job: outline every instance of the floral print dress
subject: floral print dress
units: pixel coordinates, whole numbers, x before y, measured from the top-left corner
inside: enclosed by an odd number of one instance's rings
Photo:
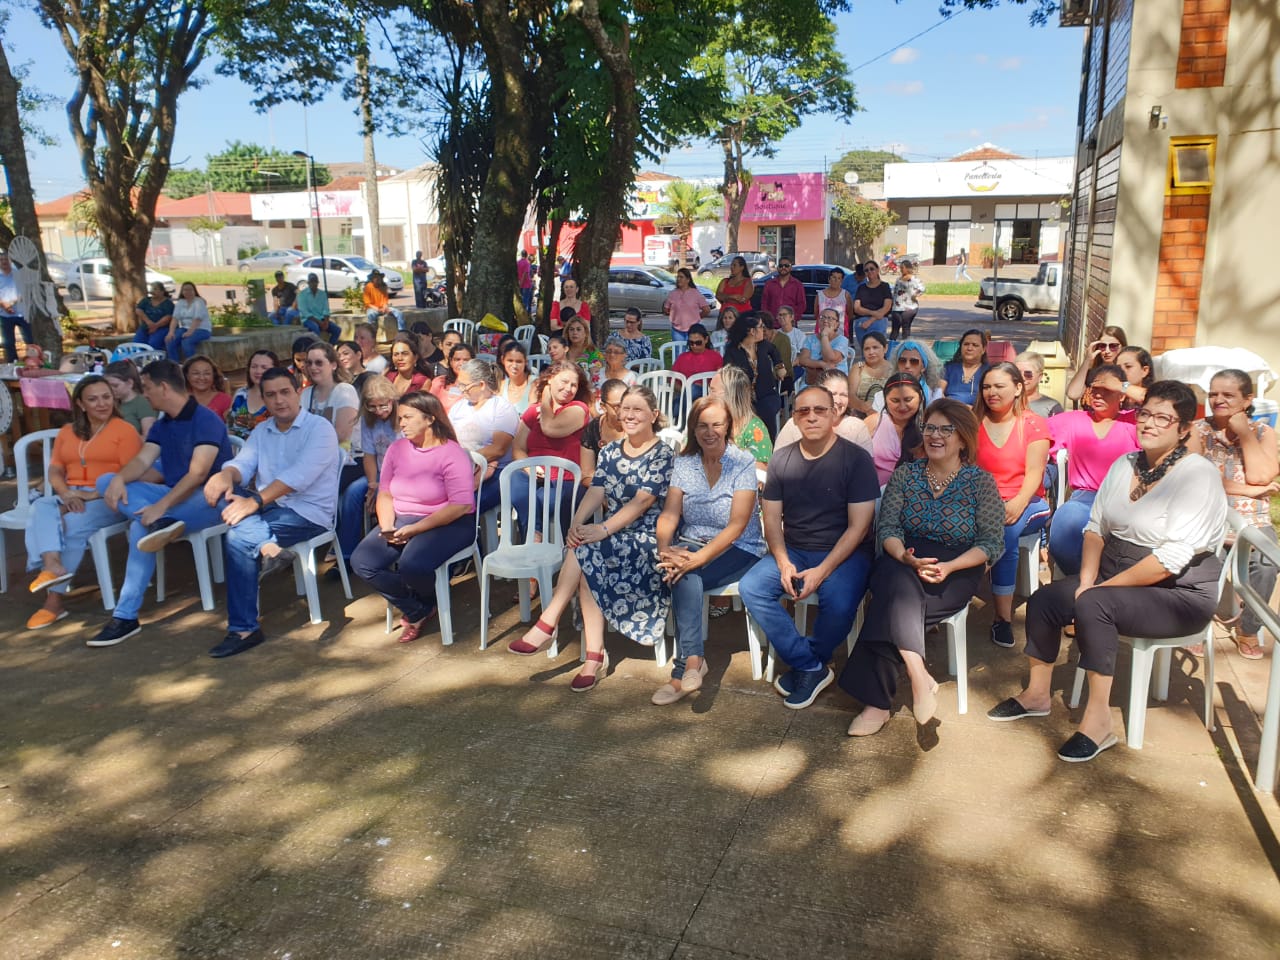
[[[637,457],[623,453],[623,440],[608,443],[601,450],[591,486],[605,489],[605,516],[611,515],[643,491],[654,495],[655,501],[638,519],[600,542],[579,545],[573,549],[587,583],[608,624],[633,641],[648,646],[657,645],[663,633],[670,604],[670,593],[657,566],[656,521],[662,510],[672,471],[674,455],[668,444],[658,441]]]

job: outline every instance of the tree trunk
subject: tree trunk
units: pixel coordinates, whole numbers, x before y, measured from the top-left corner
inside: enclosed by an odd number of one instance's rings
[[[730,127],[722,130],[721,139],[724,155],[724,177],[721,188],[721,192],[727,203],[726,236],[726,252],[738,252],[738,238],[741,220],[752,181],[752,175],[743,168],[743,160],[741,144]]]
[[[363,136],[366,195],[366,256],[373,262],[381,264],[383,259],[380,229],[380,199],[378,191],[377,168],[373,135],[374,125],[369,80],[368,42],[365,32],[365,21],[360,22],[361,45],[356,58],[357,87],[359,99],[359,109]]]
[[[533,322],[540,331],[550,333],[550,307],[555,298],[555,287],[558,271],[555,260],[564,223],[558,219],[553,219],[550,223],[545,245],[539,252],[539,298]]]

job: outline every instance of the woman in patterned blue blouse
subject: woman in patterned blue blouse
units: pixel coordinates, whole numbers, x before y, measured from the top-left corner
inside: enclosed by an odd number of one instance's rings
[[[1004,508],[992,476],[975,465],[979,424],[973,412],[958,400],[942,398],[929,405],[923,429],[925,457],[896,468],[884,491],[877,526],[883,553],[872,574],[870,589],[873,597],[852,654],[838,681],[843,689],[865,705],[848,730],[850,736],[867,736],[878,732],[889,717],[900,665],[905,663],[912,687],[914,719],[925,725],[935,713],[937,685],[924,663],[926,629],[966,607],[974,595],[986,568],[1003,552]]]
[[[659,567],[671,589],[679,653],[673,666],[672,679],[653,695],[652,702],[659,705],[674,703],[700,687],[707,672],[702,612],[703,592],[737,582],[766,551],[758,515],[755,455],[733,444],[735,425],[727,403],[719,399],[704,396],[695,402],[690,412],[686,443],[682,455],[676,458],[665,504],[656,526]]]

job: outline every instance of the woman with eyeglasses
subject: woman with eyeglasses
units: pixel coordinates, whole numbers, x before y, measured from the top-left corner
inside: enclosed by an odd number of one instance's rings
[[[662,311],[670,318],[672,341],[679,342],[687,340],[692,327],[709,316],[711,308],[706,299],[694,284],[692,272],[687,268],[681,268],[676,271],[676,289],[670,292],[664,301]]]
[[[817,385],[824,373],[834,368],[848,375],[851,352],[848,339],[841,333],[839,316],[833,309],[823,309],[819,315],[815,333],[807,337],[794,366],[804,369],[807,385]]]
[[[727,308],[735,310],[735,317],[752,309],[751,302],[754,292],[754,285],[749,275],[746,260],[741,256],[735,256],[731,262],[729,276],[721,280],[715,292],[716,299],[720,302],[722,313]]]
[[[696,324],[689,329],[687,343],[688,349],[676,357],[673,366],[674,371],[688,377],[701,373],[712,372],[720,369],[724,362],[722,356],[710,347],[710,335],[703,324]]]
[[[1144,402],[1147,389],[1154,380],[1153,370],[1154,364],[1152,356],[1143,348],[1136,346],[1125,346],[1117,355],[1115,362],[1124,372],[1124,391],[1125,397],[1123,406],[1127,410],[1135,410]]]
[[[617,335],[623,342],[626,352],[625,361],[629,362],[653,357],[652,341],[643,331],[643,319],[641,311],[637,308],[631,307],[625,312],[622,332]]]
[[[913,714],[918,725],[927,724],[936,711],[938,686],[925,664],[925,631],[968,605],[979,589],[984,571],[1003,551],[1003,507],[993,477],[976,465],[978,422],[968,405],[944,397],[927,408],[923,430],[924,457],[895,469],[885,488],[876,525],[883,556],[873,569],[870,587],[873,597],[852,653],[839,679],[840,686],[865,706],[848,729],[849,736],[869,736],[879,731],[890,717],[900,666],[905,664],[912,689]]]
[[[1218,468],[1230,505],[1247,524],[1254,527],[1274,545],[1277,541],[1276,529],[1271,519],[1271,504],[1280,487],[1276,431],[1266,423],[1252,420],[1254,393],[1253,380],[1247,372],[1229,368],[1213,375],[1208,394],[1209,416],[1196,422],[1188,444],[1189,449],[1206,457]],[[1265,656],[1260,635],[1261,622],[1251,608],[1246,607],[1237,614],[1233,612],[1224,620],[1239,653],[1244,659],[1257,660]],[[1277,567],[1259,552],[1250,551],[1248,581],[1251,587],[1264,598],[1271,598],[1277,579]]]
[[[1052,676],[1060,651],[1062,629],[1074,621],[1080,664],[1088,678],[1088,699],[1078,730],[1058,751],[1060,760],[1085,763],[1114,745],[1110,699],[1119,635],[1169,639],[1195,633],[1209,622],[1217,605],[1221,562],[1216,553],[1224,539],[1228,506],[1220,472],[1202,456],[1186,455],[1199,403],[1189,386],[1172,380],[1153,383],[1137,416],[1139,450],[1113,463],[1097,493],[1086,528],[1081,573],[1039,588],[1027,604],[1026,627],[1030,678],[1024,690],[994,707],[987,716],[995,721],[1013,721],[1050,714]]]
[[[512,459],[513,440],[519,424],[519,416],[511,405],[497,393],[497,380],[493,365],[484,360],[474,359],[463,362],[459,367],[455,386],[461,397],[449,412],[449,419],[462,446],[485,457],[489,465],[481,486],[479,506],[482,513],[500,505],[499,473]]]
[[[1057,506],[1049,527],[1048,550],[1053,563],[1068,576],[1079,573],[1082,556],[1084,532],[1097,491],[1111,466],[1118,459],[1138,449],[1137,430],[1133,423],[1118,421],[1123,396],[1121,371],[1115,364],[1102,364],[1088,371],[1082,409],[1060,413],[1048,420],[1055,448],[1066,449],[1068,456],[1068,480],[1071,491],[1069,499]]]
[[[593,417],[582,432],[580,439],[581,456],[579,462],[582,468],[582,484],[584,488],[590,485],[601,450],[610,443],[623,438],[624,434],[619,416],[622,396],[628,387],[623,381],[610,379],[601,384],[596,403],[597,416]]]
[[[1122,327],[1112,325],[1104,327],[1101,336],[1089,345],[1087,363],[1079,367],[1068,384],[1065,393],[1069,401],[1079,401],[1083,395],[1085,388],[1085,378],[1089,368],[1105,363],[1116,363],[1120,352],[1127,344],[1127,338]]]
[[[891,375],[886,382],[881,397],[883,409],[868,416],[864,423],[871,436],[872,456],[880,485],[884,487],[895,470],[900,466],[923,456],[922,414],[926,407],[924,386],[909,373],[898,372]]]
[[[736,366],[750,379],[752,394],[752,406],[765,425],[771,438],[777,434],[777,419],[781,406],[780,382],[785,377],[786,369],[775,347],[766,337],[768,331],[759,316],[752,314],[739,319],[731,331],[724,352],[725,366]]]
[[[203,356],[191,356],[182,365],[189,392],[200,405],[207,407],[217,414],[220,419],[225,419],[231,407],[232,399],[227,392],[227,379],[211,358]]]
[[[1043,356],[1033,351],[1024,351],[1016,356],[1014,362],[1021,373],[1026,391],[1025,398],[1028,407],[1035,413],[1047,419],[1064,411],[1062,405],[1052,398],[1040,393],[1040,386],[1045,367]]]
[[[736,426],[736,433],[733,438],[734,445],[751,452],[759,469],[766,469],[774,449],[771,436],[762,420],[754,413],[751,402],[752,390],[747,374],[736,366],[723,366],[710,381],[708,395],[726,403]]]
[[[616,334],[611,334],[605,343],[602,353],[603,365],[592,374],[592,386],[598,389],[605,380],[621,380],[628,386],[634,385],[638,379],[637,374],[626,366],[628,361],[625,343],[622,337]]]
[[[942,366],[930,347],[922,341],[906,340],[898,344],[891,358],[891,364],[896,372],[910,375],[919,381],[924,391],[925,397],[922,409],[946,394],[947,382],[942,376]],[[873,400],[873,407],[879,411],[883,402],[883,393],[880,398]]]
[[[866,283],[859,287],[853,305],[854,329],[858,338],[873,330],[888,335],[888,316],[893,308],[893,287],[881,279],[879,264],[874,260],[868,260],[864,265]]]
[[[350,374],[339,365],[335,349],[327,343],[316,341],[308,348],[305,361],[310,383],[301,393],[301,407],[311,413],[322,417],[332,424],[337,435],[343,461],[339,487],[342,492],[356,479],[363,474],[363,467],[356,464],[352,452],[352,441],[360,406],[360,396],[350,382]]]
[[[962,335],[957,356],[943,367],[942,377],[945,381],[945,395],[971,406],[976,402],[982,377],[987,370],[986,355],[988,336],[983,330],[969,329]]]
[[[448,354],[447,372],[432,381],[429,392],[440,400],[446,412],[450,412],[454,406],[462,400],[463,396],[457,386],[459,376],[462,366],[475,358],[470,347],[462,342],[451,348]]]
[[[1002,648],[1014,646],[1012,627],[1013,597],[1019,558],[1018,541],[1022,536],[1042,530],[1051,512],[1044,496],[1043,481],[1051,440],[1048,422],[1026,409],[1024,381],[1016,366],[1007,361],[992,365],[983,376],[974,410],[980,422],[976,463],[993,475],[1005,507],[1004,551],[990,571],[995,616],[991,630],[991,641]],[[1038,566],[1038,549],[1032,562]]]

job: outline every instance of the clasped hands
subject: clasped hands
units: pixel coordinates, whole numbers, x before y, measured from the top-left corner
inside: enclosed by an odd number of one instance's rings
[[[917,557],[914,552],[914,548],[908,548],[902,557],[901,562],[915,570],[921,580],[928,583],[942,583],[950,573],[950,566],[944,561],[940,561],[936,558]]]
[[[609,535],[604,524],[593,524],[579,524],[572,527],[569,531],[567,538],[567,547],[574,548],[580,545],[604,541]]]

